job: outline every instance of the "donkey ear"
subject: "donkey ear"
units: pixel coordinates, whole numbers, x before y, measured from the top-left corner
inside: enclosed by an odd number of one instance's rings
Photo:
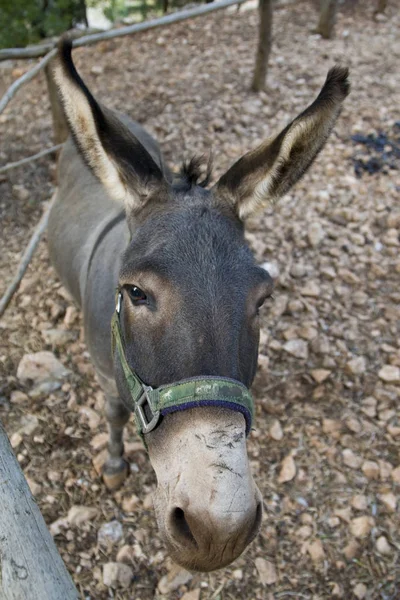
[[[324,145],[340,112],[342,103],[349,92],[348,69],[343,67],[335,66],[329,72],[325,83],[317,99],[276,137],[271,138],[241,158],[220,178],[214,189],[216,196],[233,205],[239,217],[243,219],[268,202],[274,202],[287,193],[306,171]]]
[[[143,207],[149,195],[167,185],[161,170],[145,148],[134,135],[118,118],[113,112],[99,105],[78,74],[71,58],[72,41],[66,38],[61,38],[58,55],[55,61],[54,74],[66,117],[73,137],[86,163],[101,182],[114,200],[125,204],[127,211],[136,211]]]

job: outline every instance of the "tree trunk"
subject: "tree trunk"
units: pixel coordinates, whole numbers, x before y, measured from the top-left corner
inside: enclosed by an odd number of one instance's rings
[[[259,29],[259,36],[255,67],[252,82],[251,89],[256,92],[263,90],[265,88],[268,63],[272,40],[273,0],[259,0],[259,14],[260,18]]]
[[[333,37],[334,28],[336,20],[336,16],[338,3],[338,0],[321,0],[319,22],[316,31],[318,33],[325,39],[329,39]]]
[[[0,596],[1,600],[78,600],[78,593],[59,554],[38,507],[33,497],[20,467],[15,457],[5,432],[0,422]]]
[[[58,95],[57,87],[52,74],[52,67],[51,63],[45,66],[45,73],[50,101],[51,107],[53,126],[53,138],[56,145],[62,143],[67,139],[69,132],[67,122]]]

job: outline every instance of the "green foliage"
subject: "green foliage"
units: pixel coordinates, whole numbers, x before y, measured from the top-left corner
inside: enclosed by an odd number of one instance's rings
[[[0,0],[0,47],[24,46],[38,41],[43,38],[57,35],[79,23],[86,23],[86,9],[84,0]]]

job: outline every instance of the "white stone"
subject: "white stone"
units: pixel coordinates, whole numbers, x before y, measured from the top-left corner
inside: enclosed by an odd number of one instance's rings
[[[98,532],[97,538],[99,543],[105,545],[118,543],[122,539],[123,535],[123,528],[120,522],[115,520],[104,524],[101,526]]]
[[[273,585],[277,580],[277,575],[275,567],[273,563],[261,557],[257,557],[255,560],[255,565],[257,569],[261,583],[264,585]]]
[[[384,382],[391,383],[400,383],[400,368],[392,365],[385,365],[379,370],[378,375]]]
[[[296,473],[296,466],[293,458],[290,454],[289,456],[285,457],[281,463],[281,467],[278,479],[278,483],[284,483],[290,481],[295,477]]]
[[[67,520],[71,526],[78,526],[89,521],[93,520],[98,514],[98,509],[94,507],[89,507],[81,505],[73,505],[70,509],[68,513]]]
[[[130,585],[133,578],[133,570],[130,566],[123,563],[114,562],[110,562],[103,565],[103,582],[105,586],[113,588],[122,587],[120,588],[127,589]]]
[[[360,356],[358,356],[348,362],[347,361],[346,368],[347,372],[354,375],[360,375],[365,373],[366,371],[366,362],[364,357]]]
[[[310,245],[314,247],[318,246],[325,236],[325,232],[320,223],[315,221],[309,225],[307,234]]]
[[[351,449],[344,449],[342,452],[343,461],[345,465],[353,469],[358,469],[360,468],[363,461],[361,457],[357,456]]]
[[[387,538],[384,536],[380,536],[376,541],[376,547],[379,553],[383,555],[390,555],[394,552],[392,548],[388,542]]]
[[[35,383],[40,383],[49,380],[61,380],[70,375],[71,371],[62,365],[62,363],[50,352],[44,351],[36,353],[24,355],[18,366],[17,373],[17,377],[21,382],[26,383],[32,381]]]
[[[272,439],[276,441],[280,441],[283,437],[283,433],[282,428],[280,423],[277,419],[273,421],[273,422],[269,429],[269,433]]]
[[[367,537],[370,533],[375,524],[375,522],[373,518],[369,516],[364,515],[356,518],[351,521],[350,526],[350,531],[356,538],[361,539]]]
[[[304,340],[298,339],[290,340],[283,345],[283,349],[289,354],[297,358],[304,359],[308,359],[308,344]]]

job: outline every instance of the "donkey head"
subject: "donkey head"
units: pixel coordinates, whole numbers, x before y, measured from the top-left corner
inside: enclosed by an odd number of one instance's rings
[[[332,68],[317,99],[279,134],[244,156],[230,168],[210,190],[206,188],[207,181],[199,182],[197,163],[193,161],[171,179],[130,129],[124,126],[115,114],[98,104],[79,77],[72,62],[70,44],[63,42],[55,71],[62,100],[74,139],[84,159],[113,199],[124,204],[132,238],[121,260],[119,283],[121,294],[120,324],[127,363],[143,381],[154,388],[189,378],[226,377],[250,387],[256,371],[259,335],[259,308],[272,291],[272,281],[267,272],[256,265],[254,258],[244,239],[244,219],[258,208],[283,196],[308,168],[326,141],[348,92],[347,68]],[[262,499],[250,473],[245,442],[245,420],[240,412],[216,400],[205,406],[173,411],[165,415],[156,429],[144,436],[158,482],[155,504],[159,527],[173,559],[187,568],[207,571],[227,565],[242,552],[259,531],[262,514]],[[129,402],[129,390],[119,356],[115,355],[115,376],[121,398]]]

